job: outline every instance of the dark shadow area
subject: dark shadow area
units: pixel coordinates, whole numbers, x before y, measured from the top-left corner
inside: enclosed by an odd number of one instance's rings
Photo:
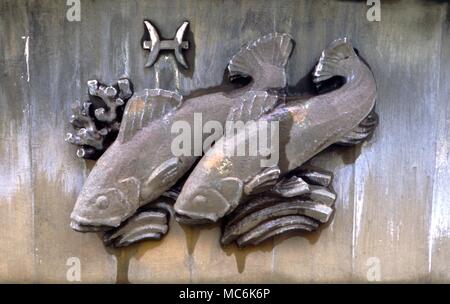
[[[175,57],[173,50],[160,50],[157,58],[165,54],[169,54],[174,57],[175,62],[177,63],[177,67],[180,73],[189,78],[192,79],[194,71],[196,56],[196,46],[194,33],[190,30],[190,23],[185,33],[183,41],[188,41],[188,49],[182,49],[182,53],[188,66],[187,69],[181,65]],[[143,22],[144,33],[141,39],[141,47],[144,53],[146,59],[149,55],[149,51],[142,48],[144,41],[150,41],[150,35],[144,23]],[[161,41],[166,40],[173,40],[177,29],[175,31],[172,37],[169,38],[161,36],[158,30],[158,23],[145,18],[145,21],[151,22],[154,26],[157,31]],[[180,26],[185,21],[181,21],[179,25]]]

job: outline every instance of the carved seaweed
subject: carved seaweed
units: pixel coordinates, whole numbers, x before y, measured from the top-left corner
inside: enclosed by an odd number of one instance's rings
[[[287,177],[281,179],[271,191],[252,196],[246,203],[241,205],[225,218],[225,223],[221,240],[221,244],[229,244],[235,242],[241,247],[251,245],[256,245],[275,236],[295,231],[305,231],[309,232],[317,229],[320,225],[328,222],[334,210],[333,207],[336,197],[330,186],[332,179],[331,173],[307,167],[303,167],[293,172]]]
[[[89,100],[83,102],[77,101],[72,105],[73,114],[69,120],[76,131],[72,133],[67,133],[65,141],[80,146],[77,151],[77,157],[97,160],[116,138],[119,130],[124,107],[126,103],[132,95],[132,87],[130,81],[125,79],[119,79],[116,84],[109,86],[103,84],[96,80],[89,80],[87,83],[88,88]]]

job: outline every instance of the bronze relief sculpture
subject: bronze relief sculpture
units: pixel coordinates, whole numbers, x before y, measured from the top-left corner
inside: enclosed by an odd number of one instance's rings
[[[185,99],[178,93],[159,89],[147,89],[131,96],[131,89],[119,85],[107,87],[91,81],[89,94],[102,98],[106,107],[94,107],[88,103],[75,109],[74,123],[79,135],[69,135],[68,141],[82,146],[84,153],[78,153],[81,158],[106,148],[100,136],[119,130],[117,138],[99,159],[88,177],[71,214],[71,228],[81,232],[105,231],[104,243],[119,247],[147,239],[158,239],[168,232],[171,217],[183,224],[199,224],[223,221],[224,227],[221,243],[226,244],[236,241],[239,246],[255,245],[274,236],[292,231],[311,231],[330,220],[336,196],[331,188],[332,174],[317,168],[305,166],[305,162],[332,144],[351,145],[361,143],[371,135],[377,125],[377,116],[374,111],[376,96],[376,85],[371,70],[359,57],[347,39],[338,39],[324,50],[314,71],[313,80],[319,87],[337,76],[345,82],[337,89],[308,98],[301,96],[286,96],[283,91],[287,87],[285,68],[293,47],[293,40],[288,34],[272,33],[260,38],[242,48],[230,61],[228,68],[229,76],[251,78],[251,82],[242,88]],[[231,135],[220,133],[203,153],[199,153],[195,142],[190,142],[183,155],[174,154],[173,143],[176,138],[173,133],[174,125],[179,121],[191,126],[196,124],[197,114],[201,114],[203,121],[213,121],[223,125],[229,122],[242,122],[245,127]],[[275,123],[280,130],[277,145],[277,159],[269,165],[260,165],[274,155],[258,151],[251,155],[229,155],[223,152],[229,147],[238,144],[248,145],[251,140],[259,137],[260,126],[259,122]],[[152,40],[144,42],[144,48],[151,50],[146,67],[155,63],[160,49],[173,49],[180,65],[188,67],[180,50],[187,47],[187,41],[182,41],[187,22],[183,23],[173,41],[160,41],[156,30],[150,22],[145,21]],[[209,139],[206,133],[200,136],[201,144]],[[117,115],[119,108],[124,107],[123,118]],[[111,122],[104,132],[102,122]],[[82,137],[89,132],[94,135]]]

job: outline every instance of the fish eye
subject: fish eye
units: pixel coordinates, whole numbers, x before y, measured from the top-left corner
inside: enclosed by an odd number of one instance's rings
[[[95,206],[100,209],[105,209],[109,207],[109,201],[106,196],[102,195],[98,197],[97,198],[95,202]]]

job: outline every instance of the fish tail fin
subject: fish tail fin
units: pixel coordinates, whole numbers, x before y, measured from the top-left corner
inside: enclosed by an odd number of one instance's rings
[[[231,79],[239,76],[248,77],[252,77],[254,84],[258,89],[277,88],[281,88],[286,86],[285,66],[293,48],[293,41],[289,34],[271,33],[260,38],[255,41],[250,43],[241,49],[230,61],[228,67],[229,74]]]
[[[341,38],[332,42],[322,53],[318,63],[314,69],[313,78],[314,83],[318,83],[329,79],[335,76],[346,76],[342,66],[344,60],[357,56],[352,44],[348,38]]]

